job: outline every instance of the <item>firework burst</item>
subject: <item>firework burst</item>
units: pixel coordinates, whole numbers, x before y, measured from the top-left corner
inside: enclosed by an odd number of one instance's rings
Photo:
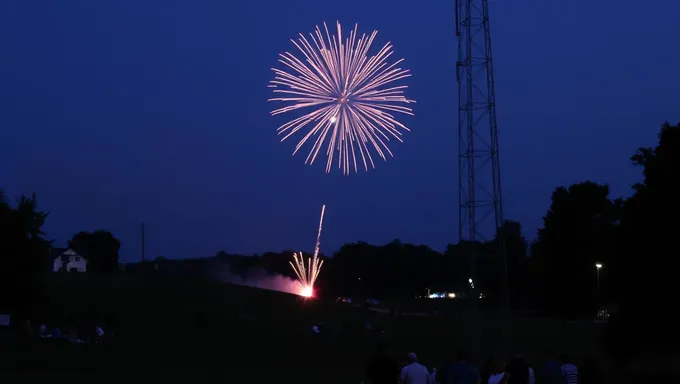
[[[276,76],[269,85],[277,96],[268,101],[284,102],[288,105],[271,111],[272,115],[309,108],[313,110],[280,126],[277,131],[284,141],[305,128],[304,134],[296,146],[294,154],[313,138],[313,145],[304,163],[313,164],[324,144],[327,158],[326,172],[330,172],[336,153],[338,166],[345,175],[353,170],[357,172],[360,163],[367,171],[369,166],[375,168],[372,151],[386,161],[386,153],[393,156],[387,144],[393,138],[402,142],[402,130],[410,131],[408,127],[396,120],[394,113],[413,115],[412,110],[403,104],[416,103],[404,96],[405,86],[396,86],[391,83],[411,76],[410,71],[398,67],[403,58],[389,65],[386,60],[393,54],[391,43],[387,43],[373,56],[367,55],[378,31],[358,36],[356,24],[343,43],[341,24],[337,22],[337,36],[332,36],[324,22],[325,36],[319,26],[308,38],[300,33],[297,40],[291,40],[302,55],[301,59],[288,52],[279,55],[279,60],[287,70],[272,68]]]
[[[320,247],[320,238],[322,229],[325,210],[325,204],[322,208],[320,221],[318,230],[317,239],[313,256],[305,261],[305,259],[302,252],[293,254],[294,262],[289,262],[297,276],[300,287],[299,295],[306,297],[312,297],[314,284],[319,275],[321,268],[323,264],[323,260],[319,260],[318,256]]]

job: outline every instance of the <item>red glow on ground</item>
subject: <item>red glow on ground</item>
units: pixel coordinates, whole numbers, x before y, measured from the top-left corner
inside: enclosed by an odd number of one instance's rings
[[[300,289],[299,295],[304,297],[309,298],[313,297],[313,291],[312,287],[305,287]]]

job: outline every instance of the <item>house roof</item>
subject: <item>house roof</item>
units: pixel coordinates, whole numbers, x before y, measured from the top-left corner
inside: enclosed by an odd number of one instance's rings
[[[55,258],[60,257],[63,255],[67,253],[69,253],[80,256],[84,258],[87,258],[81,254],[74,251],[73,249],[69,248],[52,248],[51,253],[50,255],[52,259],[57,259]]]

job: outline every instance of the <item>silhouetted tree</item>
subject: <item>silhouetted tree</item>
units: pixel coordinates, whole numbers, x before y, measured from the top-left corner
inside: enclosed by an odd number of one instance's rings
[[[9,204],[3,192],[0,193],[0,305],[20,311],[30,311],[33,304],[37,305],[41,297],[41,286],[42,278],[48,269],[50,242],[43,238],[44,233],[42,229],[48,214],[37,209],[37,200],[34,193],[31,197],[21,196],[14,207]]]
[[[118,270],[120,241],[107,231],[98,230],[93,232],[80,232],[74,235],[69,243],[69,246],[88,260],[88,270],[97,273],[112,273]]]
[[[605,262],[611,259],[614,249],[615,225],[619,217],[614,202],[609,199],[609,187],[588,181],[565,188],[560,186],[553,192],[551,205],[544,219],[544,226],[538,232],[538,238],[535,250],[540,276],[543,295],[542,306],[547,313],[564,316],[594,315],[597,297],[596,262]]]
[[[677,272],[672,266],[680,251],[680,227],[677,223],[680,213],[680,126],[666,123],[661,127],[656,148],[640,148],[631,159],[634,164],[642,168],[644,179],[642,183],[634,185],[634,195],[625,202],[619,237],[617,262],[612,265],[615,285],[621,298],[621,328],[617,339],[626,341],[616,349],[639,352],[644,349],[675,348],[680,344],[680,331],[677,326],[677,304],[680,297],[680,287],[677,282]]]

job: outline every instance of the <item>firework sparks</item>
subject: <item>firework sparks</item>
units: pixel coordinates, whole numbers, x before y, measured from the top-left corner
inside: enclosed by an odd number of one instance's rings
[[[321,268],[323,264],[323,260],[319,260],[318,256],[320,245],[320,238],[322,230],[325,211],[325,204],[322,208],[320,221],[318,231],[316,244],[313,256],[305,261],[305,259],[302,252],[293,254],[294,260],[293,262],[289,262],[297,277],[300,287],[300,295],[306,297],[312,297],[314,284],[319,275]]]
[[[391,43],[387,43],[374,56],[366,56],[378,32],[358,36],[356,24],[343,43],[341,24],[337,22],[337,36],[332,36],[324,22],[325,36],[318,26],[308,38],[301,34],[297,40],[291,40],[303,56],[303,60],[287,52],[279,55],[279,62],[286,66],[288,71],[274,68],[275,77],[268,86],[279,96],[268,100],[288,103],[288,105],[270,112],[273,116],[300,109],[309,108],[315,109],[284,124],[276,130],[284,141],[307,126],[307,131],[297,144],[293,154],[297,153],[309,140],[314,142],[305,162],[309,164],[314,162],[324,144],[327,158],[326,172],[330,172],[336,152],[337,164],[344,174],[349,174],[352,169],[357,172],[360,163],[367,171],[369,165],[375,169],[372,150],[386,161],[386,154],[394,156],[386,144],[393,138],[402,142],[402,130],[410,131],[408,127],[396,120],[394,112],[413,115],[412,109],[402,105],[416,102],[403,96],[406,86],[396,86],[391,83],[411,76],[410,71],[397,67],[404,59],[388,64],[387,60],[393,53]]]

